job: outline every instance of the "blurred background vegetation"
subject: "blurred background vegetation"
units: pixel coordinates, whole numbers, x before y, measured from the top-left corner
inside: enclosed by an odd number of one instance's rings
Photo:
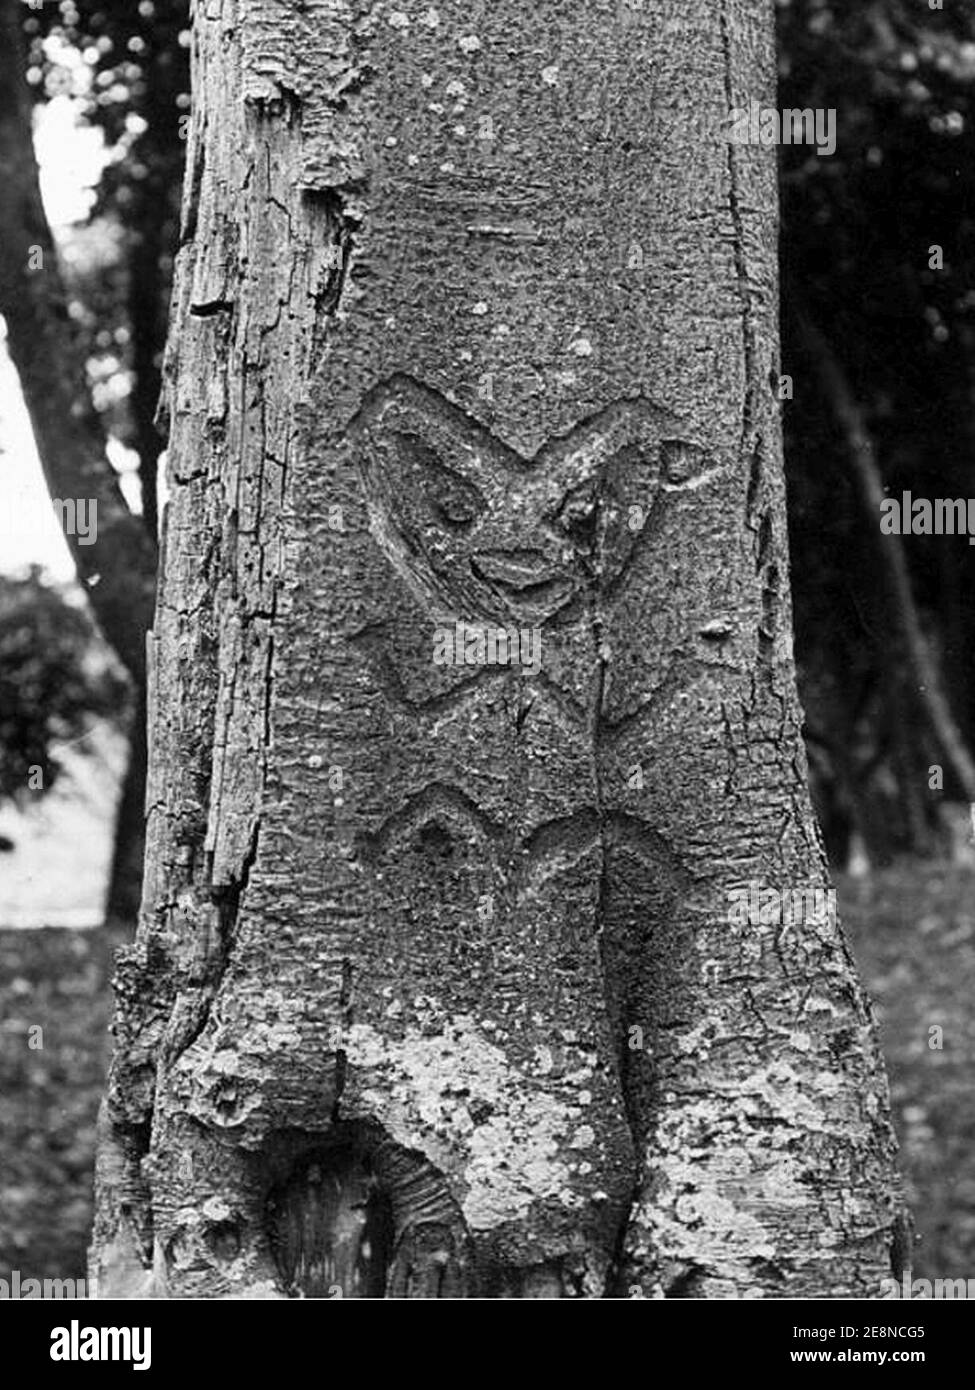
[[[975,746],[975,550],[964,537],[881,537],[869,486],[934,498],[975,496],[975,12],[951,1],[942,11],[911,0],[779,0],[780,106],[836,109],[839,141],[832,158],[800,145],[780,149],[783,372],[795,386],[784,412],[796,646],[814,798],[862,970],[878,1004],[919,1239],[916,1274],[968,1278],[975,1255],[975,1104],[968,1078],[975,1055],[975,920],[970,747]],[[0,0],[17,7],[35,119],[68,102],[73,122],[97,135],[101,173],[81,215],[57,235],[69,317],[84,357],[87,388],[127,498],[156,537],[162,426],[156,420],[190,100],[188,6],[178,0]],[[8,931],[0,920],[0,1087],[12,1119],[0,1147],[0,1277],[14,1266],[33,1276],[81,1274],[89,1220],[94,1114],[105,1063],[110,932]],[[31,764],[45,768],[45,789],[57,783],[58,747],[99,718],[134,728],[106,917],[118,932],[130,930],[138,900],[143,743],[137,736],[142,702],[83,610],[36,571],[0,579],[0,799],[16,797]],[[26,1050],[30,1023],[45,1023],[44,1050]],[[944,1029],[943,1048],[929,1046],[933,1025]]]
[[[125,710],[129,690],[117,669],[101,657],[94,622],[84,609],[68,602],[44,582],[36,566],[24,577],[0,576],[0,797],[22,802],[53,788],[63,767],[57,755],[58,746],[79,740],[97,717],[118,718]]]

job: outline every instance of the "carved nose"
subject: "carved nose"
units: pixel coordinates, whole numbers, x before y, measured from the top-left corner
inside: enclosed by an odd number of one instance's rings
[[[537,551],[525,550],[521,551],[498,551],[478,552],[475,561],[477,570],[487,580],[515,591],[527,590],[549,582],[559,577],[559,572],[545,555]]]

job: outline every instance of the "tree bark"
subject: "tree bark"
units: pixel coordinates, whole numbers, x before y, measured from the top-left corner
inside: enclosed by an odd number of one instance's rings
[[[730,911],[735,890],[828,888],[825,859],[808,800],[792,654],[777,380],[776,169],[774,151],[730,147],[700,115],[775,94],[772,12],[761,0],[649,0],[620,7],[356,3],[208,0],[195,13],[193,118],[175,320],[166,369],[172,423],[161,593],[153,638],[148,854],[139,939],[119,963],[116,1053],[102,1125],[93,1270],[103,1294],[387,1296],[875,1296],[889,1271],[899,1212],[886,1086],[867,1003],[835,914],[788,923]],[[541,632],[541,667],[434,664],[438,630],[458,624]]]

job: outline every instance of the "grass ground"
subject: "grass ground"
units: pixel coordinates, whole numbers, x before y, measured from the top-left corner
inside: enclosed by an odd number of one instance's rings
[[[975,1278],[975,924],[975,871],[924,862],[898,865],[867,880],[837,883],[839,904],[865,981],[875,1001],[890,1080],[895,1124],[902,1147],[901,1161],[916,1225],[915,1278]]]
[[[933,1279],[975,1277],[975,936],[975,872],[912,861],[864,880],[838,882],[840,907],[878,1011],[890,1073],[895,1120],[903,1145],[902,1159],[918,1231],[915,1276]],[[109,1011],[100,933],[64,929],[0,931],[0,1278],[16,1267],[24,1277],[83,1277],[90,1222],[95,1118],[107,1060]],[[29,1029],[43,1027],[43,1049],[28,1048]]]
[[[100,932],[49,928],[0,931],[0,1277],[7,1278],[12,1267],[20,1270],[23,1278],[84,1278],[90,1224],[96,1113],[108,1056],[110,1007],[105,986]],[[41,1026],[43,1048],[29,1048],[30,1028]]]

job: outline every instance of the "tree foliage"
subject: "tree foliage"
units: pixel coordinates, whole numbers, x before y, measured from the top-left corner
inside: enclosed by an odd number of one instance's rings
[[[56,782],[61,769],[57,754],[57,743],[82,737],[97,717],[115,716],[126,698],[127,685],[115,666],[108,663],[96,646],[94,628],[84,609],[66,602],[56,590],[43,582],[36,568],[26,578],[0,577],[0,797],[23,803],[29,796],[48,792]]]

